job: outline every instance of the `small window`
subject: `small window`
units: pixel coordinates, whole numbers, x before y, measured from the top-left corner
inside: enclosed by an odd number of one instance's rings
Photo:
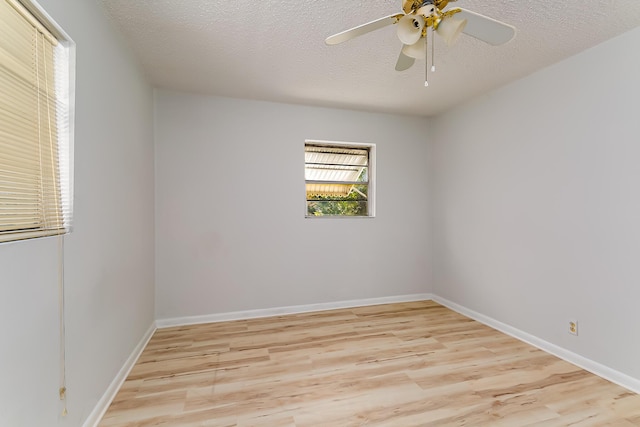
[[[72,200],[71,191],[71,130],[72,124],[70,96],[72,81],[70,75],[70,51],[73,43],[46,16],[34,3],[15,0],[0,0],[0,84],[2,95],[0,99],[0,242],[62,234],[69,232]]]
[[[306,141],[305,147],[306,217],[328,216],[351,217],[374,217],[374,154],[375,146],[368,144],[316,142]]]

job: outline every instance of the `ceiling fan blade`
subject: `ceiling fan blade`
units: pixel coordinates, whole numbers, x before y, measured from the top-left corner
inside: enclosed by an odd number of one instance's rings
[[[510,25],[486,16],[461,8],[461,12],[454,14],[455,19],[466,19],[467,23],[463,30],[463,33],[495,46],[504,44],[513,39],[516,33],[516,28]]]
[[[400,52],[395,68],[396,71],[403,71],[408,69],[412,67],[415,61],[415,59],[406,55],[401,51]]]
[[[387,16],[361,25],[344,31],[328,37],[324,42],[328,45],[335,45],[352,39],[356,37],[384,27],[396,23],[398,19],[405,15],[401,13]]]

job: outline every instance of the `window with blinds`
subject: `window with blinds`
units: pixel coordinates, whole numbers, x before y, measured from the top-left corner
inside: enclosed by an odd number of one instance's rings
[[[70,42],[51,22],[43,22],[43,16],[33,4],[24,5],[16,0],[0,0],[0,242],[11,241],[66,233],[70,229],[71,209],[71,186],[69,96],[70,91],[69,66],[69,54]]]
[[[305,142],[305,149],[306,217],[330,216],[373,217],[373,197],[374,145],[319,142]]]

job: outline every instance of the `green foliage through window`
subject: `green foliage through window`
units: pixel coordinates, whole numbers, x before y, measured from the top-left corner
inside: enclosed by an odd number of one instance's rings
[[[368,216],[368,201],[354,189],[358,190],[366,195],[368,190],[368,185],[355,185],[348,195],[343,197],[327,196],[312,196],[307,199],[307,214],[315,216],[331,215],[346,216]]]

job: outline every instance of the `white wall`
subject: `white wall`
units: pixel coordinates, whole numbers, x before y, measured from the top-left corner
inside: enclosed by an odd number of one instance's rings
[[[53,426],[57,425],[80,426],[154,320],[154,252],[152,93],[121,40],[112,29],[96,2],[81,0],[40,0],[41,4],[77,43],[77,79],[75,153],[75,230],[66,240],[66,270],[68,417],[59,420],[58,381],[58,316],[56,239],[41,239],[0,245],[0,425],[15,427]]]
[[[428,217],[426,155],[429,126],[425,119],[191,95],[157,90],[155,123],[156,143],[156,314],[159,319],[308,304],[429,292]],[[304,160],[304,140],[313,139],[377,143],[377,218],[305,219]]]
[[[639,379],[640,375],[640,204],[640,54],[640,28],[506,87],[436,119],[432,163],[433,167],[434,291],[438,295]],[[579,320],[579,337],[566,333],[570,318]]]

